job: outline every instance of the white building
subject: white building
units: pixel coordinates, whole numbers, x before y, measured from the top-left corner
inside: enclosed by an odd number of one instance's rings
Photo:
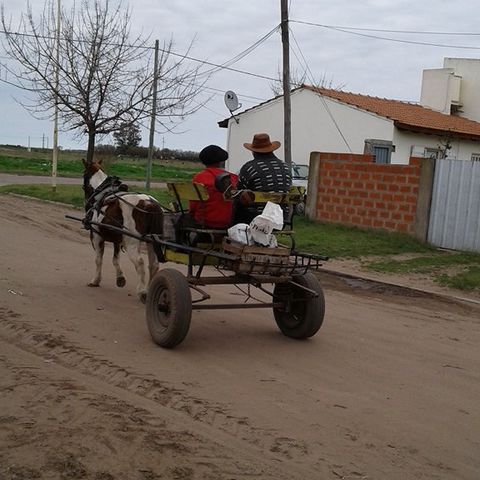
[[[458,58],[445,58],[443,68],[437,69],[427,69],[423,71],[422,86],[420,104],[441,112],[447,114],[454,114],[480,122],[480,97],[479,93],[480,85],[480,59]]]
[[[379,163],[408,164],[410,156],[434,156],[438,158],[480,159],[480,124],[456,114],[449,114],[417,104],[310,86],[302,86],[293,90],[291,96],[292,142],[292,160],[299,164],[308,164],[311,151],[346,153],[373,153]],[[244,163],[252,158],[251,153],[243,147],[243,143],[251,141],[255,133],[267,132],[273,140],[283,141],[283,98],[279,96],[235,115],[238,120],[231,118],[219,122],[219,126],[228,128],[227,148],[229,152],[228,169],[236,173]],[[456,100],[455,85],[450,89],[441,74],[437,82],[439,92],[450,97],[453,105]],[[283,148],[277,150],[279,158],[283,158]],[[430,103],[437,102],[436,97],[432,94]],[[426,102],[429,96],[426,91],[423,98]],[[464,102],[462,108],[466,111]]]

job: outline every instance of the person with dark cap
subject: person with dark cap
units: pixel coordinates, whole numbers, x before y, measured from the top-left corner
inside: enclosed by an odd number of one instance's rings
[[[273,152],[279,148],[281,144],[279,141],[271,141],[268,133],[258,133],[254,135],[252,143],[244,143],[244,147],[253,153],[253,159],[243,165],[239,173],[237,190],[244,190],[268,192],[277,192],[284,193],[288,192],[292,184],[292,177],[289,169],[283,161],[276,157]],[[250,223],[253,218],[261,213],[265,205],[259,204],[254,204],[246,206],[237,201],[235,204],[234,223]]]
[[[190,201],[190,216],[197,224],[206,227],[217,229],[223,229],[231,226],[232,218],[232,202],[225,200],[223,193],[226,187],[236,188],[238,178],[237,175],[227,172],[224,168],[225,162],[228,158],[228,153],[223,149],[216,145],[209,145],[200,151],[199,158],[206,168],[195,175],[192,179],[193,183],[198,183],[204,185],[208,191],[209,199],[203,202],[199,201]]]

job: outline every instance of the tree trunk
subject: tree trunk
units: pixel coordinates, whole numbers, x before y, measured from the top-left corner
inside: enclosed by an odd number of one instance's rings
[[[89,133],[88,131],[88,137],[87,158],[87,162],[92,162],[94,157],[95,145],[95,133],[94,131],[90,131]]]

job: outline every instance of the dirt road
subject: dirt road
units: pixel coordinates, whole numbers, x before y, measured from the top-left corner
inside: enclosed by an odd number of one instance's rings
[[[93,257],[86,233],[76,223],[63,218],[68,208],[0,195],[0,479],[86,479],[90,480],[213,479],[356,479],[479,479],[480,471],[480,309],[425,297],[353,288],[325,277],[327,312],[324,326],[312,340],[299,342],[281,336],[270,312],[259,310],[194,312],[189,336],[177,350],[163,350],[151,342],[145,323],[143,307],[136,299],[133,269],[125,257],[121,261],[128,279],[126,288],[116,288],[110,259],[106,257],[103,287],[94,289],[85,286],[93,274]],[[238,292],[232,287],[214,287],[217,300],[238,302]]]

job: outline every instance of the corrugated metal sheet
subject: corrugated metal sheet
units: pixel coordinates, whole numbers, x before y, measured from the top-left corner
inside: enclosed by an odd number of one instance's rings
[[[429,242],[439,247],[480,252],[480,162],[441,159],[436,162],[435,176],[428,236]]]

